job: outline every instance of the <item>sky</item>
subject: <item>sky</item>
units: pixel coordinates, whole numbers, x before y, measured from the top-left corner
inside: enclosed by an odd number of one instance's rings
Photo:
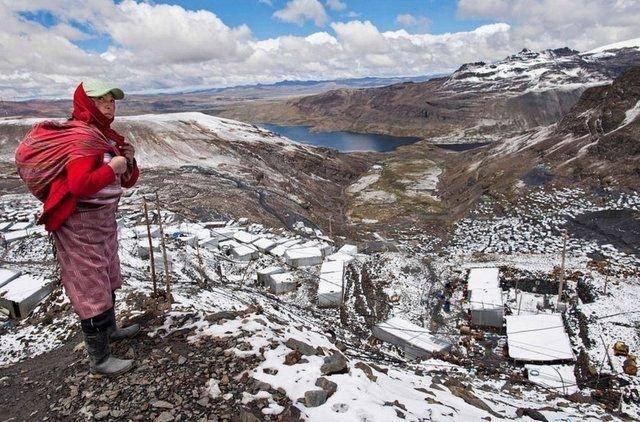
[[[41,97],[66,99],[81,80],[97,78],[113,81],[127,92],[160,92],[295,80],[327,80],[340,78],[414,76],[449,72],[466,62],[498,60],[526,48],[537,50],[567,46],[581,51],[640,36],[640,0],[275,0],[182,0],[178,1],[108,0],[0,0],[0,99],[5,101]]]

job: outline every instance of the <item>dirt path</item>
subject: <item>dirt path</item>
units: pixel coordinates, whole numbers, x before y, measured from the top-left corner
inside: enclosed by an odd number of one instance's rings
[[[79,369],[83,366],[82,360],[77,354],[73,353],[73,347],[82,340],[79,332],[63,346],[50,352],[24,361],[0,370],[0,407],[2,411],[0,421],[14,421],[41,420],[47,417],[53,417],[49,407],[67,393],[63,390],[61,380],[65,379],[68,374]]]
[[[158,336],[149,337],[144,329],[139,337],[113,345],[114,354],[121,357],[135,357],[136,363],[133,370],[114,379],[93,376],[88,373],[88,364],[83,347],[75,347],[82,341],[79,332],[60,348],[0,370],[2,385],[0,389],[0,421],[64,420],[69,421],[100,420],[157,420],[161,421],[196,420],[237,421],[298,421],[300,414],[287,396],[249,377],[248,372],[260,363],[260,357],[253,355],[243,358],[236,356],[231,349],[247,350],[251,348],[244,340],[242,332],[234,337],[208,338],[194,344],[186,339],[192,333],[188,330],[178,331],[164,337]],[[266,404],[266,399],[243,403],[245,393],[254,394],[266,390],[276,402],[286,409],[279,416],[265,416],[260,411]],[[206,384],[212,379],[219,383],[220,396],[211,397]]]

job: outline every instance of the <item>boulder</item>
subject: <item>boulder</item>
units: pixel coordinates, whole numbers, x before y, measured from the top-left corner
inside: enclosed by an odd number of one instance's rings
[[[304,402],[307,407],[317,407],[323,405],[327,401],[328,395],[325,390],[311,390],[304,393]]]

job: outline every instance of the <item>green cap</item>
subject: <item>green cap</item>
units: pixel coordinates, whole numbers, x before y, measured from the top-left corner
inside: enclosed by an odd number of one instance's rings
[[[100,97],[110,92],[115,100],[120,100],[124,98],[124,93],[121,89],[109,84],[104,81],[100,80],[90,80],[84,81],[82,83],[85,93],[90,97]]]

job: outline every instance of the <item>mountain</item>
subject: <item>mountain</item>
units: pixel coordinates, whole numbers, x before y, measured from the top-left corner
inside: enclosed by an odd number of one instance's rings
[[[264,84],[246,85],[223,88],[196,89],[174,92],[139,94],[127,95],[126,101],[118,103],[120,115],[136,115],[148,113],[170,113],[192,111],[208,111],[215,112],[224,105],[257,100],[264,101],[318,94],[330,90],[345,88],[363,88],[376,87],[405,82],[423,82],[438,75],[425,76],[377,78],[373,77],[314,81],[293,81],[287,80],[271,84]],[[35,99],[23,101],[10,101],[0,98],[0,116],[7,117],[33,116],[48,117],[64,117],[69,115],[69,111],[72,107],[71,100],[61,99],[54,100],[40,99]]]
[[[625,72],[611,83],[586,89],[578,101],[559,122],[546,126],[535,128],[504,139],[494,144],[449,160],[440,182],[448,188],[443,192],[450,202],[452,212],[455,204],[466,204],[457,209],[462,213],[483,194],[500,195],[507,194],[515,198],[528,190],[546,185],[557,187],[581,187],[589,190],[602,188],[625,191],[635,189],[640,182],[640,107],[640,67],[633,67]]]
[[[369,230],[402,231],[410,227],[426,227],[431,233],[443,231],[443,223],[455,221],[465,216],[483,198],[509,197],[515,201],[533,189],[548,189],[580,186],[588,191],[603,189],[632,192],[638,184],[638,103],[638,67],[625,66],[638,60],[638,49],[625,47],[621,49],[606,48],[581,55],[564,49],[540,53],[522,52],[499,63],[501,67],[523,68],[525,63],[537,71],[528,72],[526,80],[513,73],[501,78],[481,72],[485,76],[469,76],[469,69],[487,69],[487,64],[466,65],[448,78],[406,86],[401,85],[370,90],[342,91],[302,99],[296,104],[288,103],[287,108],[295,113],[296,108],[317,103],[316,109],[307,108],[307,125],[324,112],[331,113],[331,118],[321,122],[339,126],[347,120],[340,115],[350,113],[356,126],[377,116],[376,126],[406,134],[416,128],[410,119],[404,119],[397,113],[410,97],[420,103],[426,94],[448,96],[446,101],[425,100],[436,106],[433,114],[441,117],[421,119],[434,122],[427,129],[436,133],[414,144],[402,147],[388,154],[346,191],[350,198],[348,214],[354,223],[366,222]],[[561,75],[568,63],[592,70],[573,73],[582,77],[580,84],[573,77],[545,79],[544,75]],[[465,152],[452,152],[446,144],[466,143],[471,149]],[[333,107],[323,107],[331,94]],[[350,106],[341,110],[347,96]],[[604,82],[606,74],[616,78]],[[500,110],[501,119],[492,118]]]
[[[8,419],[91,419],[269,421],[580,420],[640,420],[637,368],[640,287],[640,68],[633,42],[581,54],[565,49],[537,53],[524,51],[492,65],[478,63],[464,66],[447,78],[373,89],[341,90],[284,103],[275,101],[266,112],[302,120],[300,104],[306,105],[310,121],[330,113],[338,126],[350,118],[366,129],[376,116],[378,127],[414,130],[427,120],[434,136],[386,153],[346,153],[302,145],[253,124],[192,112],[117,117],[116,127],[136,146],[142,172],[139,183],[122,197],[118,211],[119,255],[125,281],[118,293],[117,312],[121,323],[140,322],[143,334],[113,346],[114,354],[136,359],[136,369],[116,379],[91,378],[75,315],[63,293],[47,235],[32,226],[41,206],[24,188],[15,174],[12,154],[19,139],[37,119],[0,119],[0,221],[4,237],[2,277],[20,270],[27,279],[44,277],[55,285],[52,293],[21,322],[0,313],[0,404]],[[153,227],[163,218],[165,253],[155,255],[161,283],[153,283],[142,208],[157,192],[161,211],[150,215]],[[471,270],[493,275],[490,289],[472,289]],[[496,326],[486,327],[476,311],[498,315]],[[330,295],[336,308],[321,307],[319,295]],[[408,117],[421,107],[428,113],[415,121]],[[418,349],[431,352],[422,359],[412,359]],[[0,297],[20,290],[1,286]],[[445,143],[466,143],[467,151]]]
[[[488,64],[482,62],[466,64],[449,76],[420,83],[406,83],[371,89],[342,89],[282,102],[257,103],[228,107],[220,115],[256,122],[312,125],[317,130],[346,130],[428,138],[434,143],[473,142],[489,142],[510,133],[556,122],[577,102],[582,92],[589,87],[608,83],[632,65],[640,65],[640,43],[630,42],[582,53],[566,48],[536,52],[526,50],[497,62]]]
[[[333,219],[335,228],[340,227],[343,220],[340,214],[342,189],[367,168],[372,158],[356,154],[346,155],[330,149],[314,148],[300,144],[253,125],[194,112],[183,113],[118,117],[115,126],[135,147],[145,182],[160,189],[160,194],[167,197],[172,205],[181,210],[188,209],[197,214],[213,218],[240,214],[251,216],[262,223],[290,227],[298,221],[326,221]],[[6,175],[15,174],[13,159],[16,146],[33,123],[43,119],[0,119],[0,167]],[[21,192],[25,189],[15,175],[4,179],[0,191],[7,193]]]

